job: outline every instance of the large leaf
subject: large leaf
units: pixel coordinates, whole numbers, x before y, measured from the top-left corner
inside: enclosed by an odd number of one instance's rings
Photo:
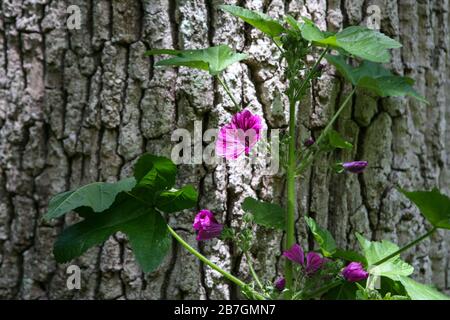
[[[305,219],[309,228],[321,250],[322,254],[326,257],[332,257],[336,250],[336,243],[334,239],[329,231],[320,227],[313,219],[309,217],[305,217]]]
[[[386,63],[390,61],[390,56],[389,49],[400,48],[402,45],[398,42],[377,31],[359,26],[352,26],[348,27],[336,34],[330,34],[322,31],[310,20],[303,18],[304,22],[301,27],[301,33],[303,38],[316,44],[323,46],[330,46],[336,49],[342,49],[346,52],[363,59],[368,60],[373,62]]]
[[[239,18],[273,38],[274,38],[282,34],[285,30],[283,26],[279,22],[275,20],[263,13],[258,12],[249,10],[238,6],[230,5],[220,5],[219,8]]]
[[[243,210],[252,214],[256,223],[263,226],[270,228],[285,229],[285,213],[283,209],[279,205],[262,201],[257,200],[247,196],[242,204],[242,208]]]
[[[153,191],[166,190],[171,188],[175,183],[177,169],[175,164],[170,159],[149,154],[145,154],[139,158],[139,159],[135,165],[134,170],[134,176],[137,182],[137,187],[145,187]]]
[[[400,259],[398,255],[379,265],[375,266],[374,264],[391,254],[397,251],[400,248],[395,244],[387,240],[383,240],[380,242],[367,240],[359,234],[356,235],[366,259],[369,273],[376,276],[385,276],[393,280],[398,280],[398,276],[407,276],[413,273],[414,270],[412,266]]]
[[[197,203],[198,195],[196,191],[192,186],[189,185],[184,187],[179,190],[174,190],[164,191],[159,194],[155,200],[157,208],[167,213],[171,213],[180,211],[194,207]]]
[[[153,270],[160,264],[167,252],[170,246],[170,236],[168,232],[166,223],[159,213],[150,208],[146,207],[140,202],[126,195],[124,195],[116,200],[113,206],[100,214],[92,215],[87,214],[86,219],[67,228],[62,232],[55,244],[53,253],[58,262],[67,262],[81,255],[88,249],[105,241],[110,236],[119,231],[125,232],[128,236],[138,261],[145,272],[149,272]]]
[[[94,212],[100,212],[105,210],[111,206],[117,196],[120,192],[132,190],[136,183],[135,178],[129,178],[113,183],[97,182],[83,186],[75,190],[59,194],[53,197],[50,201],[48,211],[44,217],[44,218],[48,220],[59,217],[79,207],[87,207],[92,208]]]
[[[357,67],[353,67],[345,62],[345,60],[342,56],[328,55],[326,57],[329,62],[334,65],[341,74],[355,86],[369,90],[381,97],[393,97],[410,96],[424,103],[428,103],[426,99],[415,91],[413,87],[414,83],[413,79],[406,77],[398,76],[394,75],[380,64],[364,61]]]
[[[400,276],[399,281],[401,282],[409,296],[413,300],[450,300],[450,297],[440,292],[432,287],[418,282],[408,277]]]
[[[431,191],[425,191],[409,192],[402,190],[400,190],[404,195],[418,207],[421,212],[428,220],[433,226],[437,228],[450,229],[450,198],[443,194],[439,192],[436,188]]]
[[[172,55],[175,57],[159,61],[154,65],[158,66],[184,66],[207,71],[212,75],[217,75],[233,63],[246,59],[249,55],[234,52],[231,48],[226,45],[221,45],[204,49],[179,51],[175,50],[163,49],[152,50],[146,52],[147,55],[166,54]]]

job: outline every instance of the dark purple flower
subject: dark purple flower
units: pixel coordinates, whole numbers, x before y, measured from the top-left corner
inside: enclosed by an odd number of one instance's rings
[[[302,249],[299,244],[295,244],[288,250],[283,252],[283,256],[284,256],[291,261],[295,262],[301,265],[304,265],[304,253]]]
[[[325,262],[325,259],[321,257],[318,253],[313,252],[309,252],[306,256],[306,265],[305,270],[307,274],[312,274],[319,270]]]
[[[310,137],[311,138],[306,139],[303,144],[304,144],[305,147],[309,147],[313,145],[315,142],[314,138]]]
[[[208,210],[201,210],[196,216],[194,220],[193,227],[198,233],[196,239],[198,241],[208,240],[220,236],[224,226],[217,222],[212,212]]]
[[[352,262],[349,264],[343,269],[342,274],[345,279],[350,282],[355,282],[366,279],[367,278],[369,274],[364,269],[361,263],[357,262]]]
[[[282,291],[285,289],[286,281],[284,277],[282,277],[278,278],[275,282],[274,285],[277,290]]]
[[[227,159],[237,159],[244,151],[247,156],[254,145],[261,139],[262,121],[260,116],[254,115],[248,110],[243,110],[233,116],[231,123],[227,124],[220,129],[216,143],[216,154]]]
[[[368,163],[367,161],[356,161],[352,162],[347,162],[342,164],[342,165],[345,170],[346,171],[352,173],[362,173],[366,167],[367,167]]]
[[[283,256],[292,261],[303,266],[307,274],[312,274],[319,270],[323,265],[326,261],[326,259],[322,258],[318,253],[312,252],[307,253],[306,258],[306,264],[305,261],[305,257],[304,253],[302,249],[299,244],[294,244],[290,250],[284,251]]]

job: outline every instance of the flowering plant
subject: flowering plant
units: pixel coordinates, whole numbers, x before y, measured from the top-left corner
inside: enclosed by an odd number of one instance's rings
[[[241,207],[247,213],[243,218],[244,229],[238,232],[220,223],[211,210],[203,209],[196,215],[192,226],[198,241],[208,241],[217,238],[235,242],[246,258],[253,279],[249,284],[216,265],[183,240],[167,223],[165,217],[169,214],[194,207],[197,203],[197,192],[191,185],[175,189],[177,167],[170,159],[149,154],[142,155],[135,164],[133,176],[115,183],[96,182],[71,191],[56,195],[50,202],[46,219],[58,218],[74,209],[84,220],[64,229],[55,244],[54,254],[57,261],[66,262],[78,257],[91,247],[101,243],[118,230],[127,234],[137,260],[146,273],[155,270],[165,257],[170,247],[172,237],[192,254],[241,288],[242,294],[251,299],[445,299],[449,298],[433,288],[419,283],[409,277],[413,272],[413,267],[400,258],[400,254],[432,234],[439,228],[450,229],[450,199],[437,190],[416,192],[400,191],[417,206],[432,225],[431,230],[402,248],[386,240],[380,242],[368,240],[356,233],[361,252],[339,249],[330,232],[318,225],[312,218],[305,215],[304,220],[319,250],[305,253],[296,240],[295,226],[297,193],[296,179],[305,172],[318,156],[336,149],[348,149],[353,147],[332,127],[358,88],[363,88],[381,97],[410,96],[424,103],[428,102],[412,88],[413,80],[392,74],[381,65],[390,61],[389,49],[400,48],[399,43],[383,34],[363,27],[353,26],[336,33],[322,31],[311,21],[305,18],[299,21],[288,15],[282,23],[263,14],[235,6],[225,5],[221,9],[237,17],[266,34],[280,51],[287,85],[285,93],[289,103],[289,127],[282,140],[281,161],[286,174],[286,207],[247,197]],[[246,54],[235,52],[225,44],[205,49],[180,51],[166,49],[150,50],[147,55],[165,54],[173,57],[156,62],[156,66],[183,66],[207,71],[218,80],[233,103],[236,111],[230,122],[220,129],[216,142],[216,155],[229,161],[248,156],[261,138],[262,119],[238,103],[220,74],[229,66],[247,58]],[[300,148],[296,143],[296,111],[312,82],[321,76],[323,59],[334,65],[343,77],[350,82],[353,88],[319,136],[308,138]],[[253,240],[252,227],[255,224],[262,228],[272,228],[284,233],[284,271],[274,283],[263,283],[255,271],[249,253]],[[332,165],[337,173],[361,174],[369,164],[361,158],[350,162],[339,162]],[[307,55],[319,55],[313,64],[308,62]]]

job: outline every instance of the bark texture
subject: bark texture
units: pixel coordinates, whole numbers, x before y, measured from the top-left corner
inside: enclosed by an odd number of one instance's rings
[[[263,116],[269,128],[286,128],[288,104],[283,100],[284,112],[272,108],[272,101],[284,87],[278,67],[278,51],[263,35],[217,9],[222,0],[1,0],[0,5],[0,298],[43,299],[225,299],[239,297],[238,290],[199,262],[175,243],[164,264],[154,273],[144,275],[138,267],[123,235],[117,234],[100,247],[92,249],[75,262],[82,268],[82,289],[70,291],[66,287],[66,266],[56,264],[51,252],[54,240],[64,226],[75,221],[73,215],[50,225],[42,220],[50,196],[93,181],[113,181],[128,174],[136,158],[145,151],[169,156],[171,151],[170,133],[177,128],[194,129],[193,120],[202,121],[203,130],[216,127],[230,120],[232,106],[222,89],[205,73],[184,69],[154,68],[154,59],[144,58],[144,52],[151,48],[200,48],[223,43],[252,54],[251,60],[231,67],[224,75],[234,94],[254,111]],[[368,0],[244,0],[236,2],[251,9],[261,10],[276,18],[287,13],[311,17],[322,28],[337,30],[349,24],[365,24],[368,6],[375,4],[381,8],[381,31],[402,42],[403,48],[394,52],[391,66],[397,73],[415,78],[418,90],[432,102],[428,107],[410,99],[379,99],[360,91],[338,123],[337,128],[355,143],[351,152],[338,152],[317,161],[315,167],[299,182],[298,215],[309,213],[332,232],[340,246],[356,247],[353,233],[357,231],[372,239],[386,238],[404,244],[428,228],[419,214],[395,189],[396,184],[411,189],[439,187],[448,194],[450,190],[450,127],[449,0]],[[266,177],[255,170],[243,170],[240,161],[226,166],[184,166],[180,168],[179,183],[193,183],[201,193],[198,208],[209,208],[228,224],[239,228],[240,203],[247,196],[284,203],[283,176]],[[311,134],[317,135],[349,89],[329,66],[299,109],[299,143]],[[450,284],[449,233],[440,232],[403,256],[415,266],[415,277],[449,292]],[[257,229],[252,254],[258,260],[257,271],[273,281],[281,266],[280,255],[281,238],[279,234]],[[200,244],[200,250],[221,266],[248,280],[246,260],[234,254],[236,249],[217,240]],[[371,167],[362,175],[335,175],[327,164],[337,160],[367,159]],[[197,246],[191,226],[193,210],[172,216],[169,222],[192,244]],[[72,3],[81,9],[81,30],[68,30],[66,9]],[[303,220],[298,218],[300,242],[308,246]]]

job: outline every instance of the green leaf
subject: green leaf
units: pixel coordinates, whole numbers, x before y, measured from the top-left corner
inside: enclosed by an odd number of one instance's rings
[[[323,297],[323,299],[328,300],[355,300],[356,298],[356,293],[358,290],[356,283],[352,282],[343,281],[342,284],[328,291]]]
[[[159,213],[154,211],[135,219],[130,221],[121,228],[127,235],[134,253],[139,264],[144,272],[152,272],[161,264],[168,252],[171,246],[171,236],[168,230],[166,223]]]
[[[418,207],[421,212],[432,225],[437,228],[450,229],[450,198],[443,194],[439,192],[436,188],[431,191],[426,191],[408,192],[404,190],[399,189],[404,195]]]
[[[413,300],[450,300],[450,297],[442,293],[430,286],[416,282],[416,281],[408,277],[400,276],[399,281],[401,282],[409,296]]]
[[[344,139],[340,134],[340,133],[332,129],[331,129],[328,134],[328,139],[331,146],[335,148],[346,149],[352,149],[353,147],[353,145],[349,142]]]
[[[392,258],[380,265],[374,266],[374,264],[391,254],[399,250],[398,246],[390,241],[384,240],[380,242],[367,240],[359,234],[356,234],[364,255],[367,261],[368,271],[371,274],[377,276],[385,276],[393,280],[398,280],[398,276],[407,276],[413,273],[414,270],[412,266],[400,259],[400,256],[396,256]]]
[[[231,48],[226,45],[217,46],[203,49],[193,50],[189,50],[179,51],[167,49],[159,49],[146,52],[147,55],[164,54],[169,54],[175,57],[158,61],[154,66],[184,66],[207,71],[212,75],[217,75],[232,64],[248,58],[248,55],[234,52]]]
[[[145,154],[139,158],[139,159],[135,165],[134,170],[134,176],[137,182],[137,187],[144,187],[152,190],[153,191],[166,190],[171,188],[175,184],[177,169],[175,164],[170,159],[149,154]]]
[[[159,194],[156,199],[156,207],[161,210],[167,213],[171,213],[180,211],[194,207],[197,203],[198,194],[197,193],[193,186],[188,185],[178,190],[173,189],[168,191],[164,191]]]
[[[322,253],[326,257],[332,257],[336,250],[336,243],[334,239],[329,231],[320,227],[313,219],[309,217],[305,217],[305,219],[309,228],[320,248]]]
[[[386,63],[390,61],[390,56],[389,49],[400,48],[402,45],[398,42],[377,31],[359,26],[351,26],[336,34],[336,45],[341,48],[354,55],[373,62]]]
[[[327,37],[312,21],[306,18],[302,17],[304,21],[304,23],[300,26],[302,36],[305,40],[313,42],[319,42],[325,45],[324,41]],[[333,37],[329,37],[330,39]]]
[[[161,215],[152,209],[144,206],[142,203],[126,195],[118,197],[113,206],[100,214],[92,215],[87,214],[86,219],[67,228],[61,233],[54,246],[54,255],[57,261],[61,263],[69,261],[81,255],[88,249],[105,241],[116,232],[121,231],[127,234],[134,252],[139,263],[145,272],[149,272],[153,270],[160,264],[170,248],[170,243],[171,239],[167,229],[167,225]]]
[[[59,194],[53,197],[50,201],[48,211],[44,217],[47,220],[59,217],[79,207],[88,207],[92,208],[94,212],[100,212],[105,210],[111,206],[117,196],[120,192],[132,190],[136,183],[135,178],[128,178],[114,183],[97,182],[83,186],[75,190]]]
[[[249,10],[238,6],[230,5],[220,5],[219,8],[239,18],[273,38],[278,36],[285,31],[284,27],[277,21],[263,13],[258,12]]]
[[[336,34],[321,31],[310,19],[303,18],[304,23],[299,26],[303,38],[320,46],[329,46],[340,51],[344,50],[347,53],[369,61],[381,63],[386,63],[390,61],[390,56],[389,49],[400,48],[402,45],[398,42],[377,31],[359,26],[352,26],[348,27]],[[291,25],[294,24],[294,21],[288,21]]]
[[[242,209],[247,212],[251,213],[254,217],[254,221],[258,224],[270,228],[274,228],[284,230],[285,226],[285,213],[283,209],[279,205],[262,201],[257,200],[247,196],[242,204]]]
[[[337,56],[333,55],[326,55],[326,59],[335,66],[338,71],[349,81],[355,86],[369,90],[381,97],[393,97],[410,96],[424,103],[428,103],[426,99],[415,91],[413,87],[415,81],[410,78],[393,75],[389,70],[387,70],[380,64],[367,61],[363,61],[358,67],[353,67],[345,62],[345,60],[341,55]]]

